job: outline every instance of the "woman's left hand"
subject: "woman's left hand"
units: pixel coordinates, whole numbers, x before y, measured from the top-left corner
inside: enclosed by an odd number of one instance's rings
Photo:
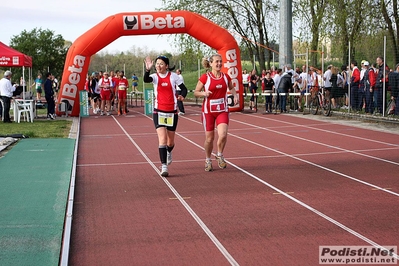
[[[234,105],[237,105],[239,102],[238,94],[236,93],[234,96]]]

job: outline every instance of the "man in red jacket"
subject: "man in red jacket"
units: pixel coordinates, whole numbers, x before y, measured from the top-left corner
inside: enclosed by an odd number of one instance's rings
[[[373,68],[369,66],[369,62],[365,60],[364,65],[366,69],[364,73],[363,79],[365,91],[365,112],[368,114],[372,114],[374,109],[373,94],[373,90],[375,86],[376,81],[376,77]]]
[[[356,62],[355,60],[351,62],[351,66],[352,72],[350,88],[350,104],[352,109],[356,111],[359,111],[359,103],[358,94],[360,78],[360,71],[357,66],[357,60]]]

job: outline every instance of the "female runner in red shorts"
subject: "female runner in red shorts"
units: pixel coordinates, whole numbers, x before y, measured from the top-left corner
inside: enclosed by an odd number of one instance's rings
[[[204,58],[202,61],[203,66],[211,71],[208,71],[200,77],[195,89],[194,94],[197,97],[204,97],[202,108],[202,121],[205,132],[205,140],[204,147],[206,155],[205,171],[212,171],[213,169],[211,159],[211,155],[213,148],[214,137],[215,135],[214,130],[216,125],[218,134],[216,159],[220,168],[226,168],[227,165],[223,156],[223,151],[226,145],[229,119],[229,111],[227,103],[227,92],[230,91],[234,98],[234,105],[238,104],[238,96],[229,76],[220,71],[223,64],[221,55],[216,54],[208,58]]]

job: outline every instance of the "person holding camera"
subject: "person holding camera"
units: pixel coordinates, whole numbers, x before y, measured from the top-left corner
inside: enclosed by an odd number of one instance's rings
[[[6,123],[11,123],[10,114],[9,115],[11,105],[11,101],[13,94],[13,93],[16,89],[17,84],[12,85],[11,80],[12,72],[10,71],[6,71],[4,72],[4,76],[0,81],[0,95],[3,102],[3,112],[2,110],[3,116],[3,122]]]

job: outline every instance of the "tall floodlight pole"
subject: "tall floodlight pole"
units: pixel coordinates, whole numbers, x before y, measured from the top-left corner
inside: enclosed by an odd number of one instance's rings
[[[281,68],[287,64],[292,64],[293,58],[292,45],[293,47],[292,34],[292,0],[281,0],[280,5],[280,31],[279,42],[280,40],[279,49],[279,67]]]

